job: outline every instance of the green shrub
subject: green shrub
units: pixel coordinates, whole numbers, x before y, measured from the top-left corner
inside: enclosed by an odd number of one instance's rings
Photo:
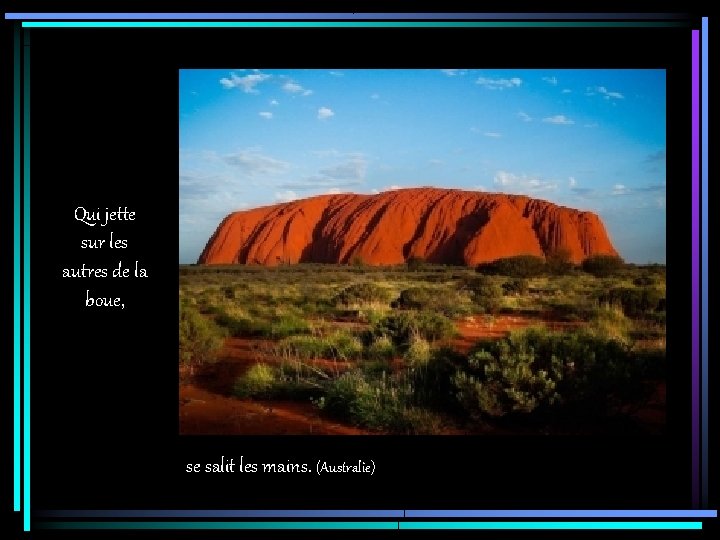
[[[459,282],[459,287],[470,292],[473,303],[483,311],[491,313],[495,313],[502,306],[503,288],[491,277],[483,275],[479,275],[466,278]]]
[[[317,399],[323,395],[324,391],[321,383],[326,380],[328,376],[321,376],[319,371],[302,370],[289,364],[278,369],[269,365],[261,363],[254,365],[243,375],[236,379],[233,389],[236,396],[242,398],[270,399],[311,400]]]
[[[402,290],[398,299],[391,303],[391,307],[395,308],[427,310],[438,312],[443,314],[448,317],[453,317],[462,314],[467,314],[469,310],[467,298],[462,297],[459,291],[426,287],[413,287]]]
[[[476,267],[476,271],[483,274],[492,275],[501,275],[510,277],[525,278],[537,277],[543,275],[546,271],[546,265],[545,260],[541,257],[530,255],[520,255],[516,256],[503,258],[490,262],[481,264]]]
[[[625,269],[624,261],[619,256],[605,255],[594,255],[587,258],[582,262],[581,267],[584,272],[591,274],[596,277],[609,277],[621,275]]]
[[[263,363],[257,363],[250,367],[245,374],[238,378],[234,386],[234,392],[239,397],[260,397],[269,394],[278,379],[278,372],[272,367]]]
[[[413,367],[424,367],[429,363],[431,356],[431,348],[428,341],[418,335],[412,335],[410,338],[409,344],[404,356],[405,360]]]
[[[457,389],[457,398],[463,408],[472,416],[498,417],[510,413],[530,413],[540,406],[550,406],[560,401],[560,396],[557,391],[557,384],[562,378],[563,371],[562,364],[557,358],[551,358],[549,362],[536,362],[535,351],[525,340],[509,339],[488,350],[480,349],[472,352],[468,358],[469,371],[458,370],[452,380]]]
[[[625,314],[631,317],[638,317],[646,313],[658,310],[659,306],[664,308],[664,296],[661,290],[654,287],[631,288],[629,287],[617,287],[600,293],[598,300],[602,303],[621,305]]]
[[[571,258],[571,253],[569,249],[565,248],[557,248],[546,255],[546,267],[549,273],[556,275],[564,275],[570,273],[574,268]]]
[[[406,266],[408,270],[414,272],[421,271],[425,266],[425,261],[421,257],[413,256],[408,258],[406,262]]]
[[[503,283],[502,288],[505,295],[523,295],[527,293],[529,289],[529,283],[527,279],[521,278],[514,278]]]
[[[223,334],[212,321],[207,319],[194,308],[185,306],[181,308],[179,326],[180,333],[179,346],[179,363],[192,367],[215,361],[218,353],[223,344]]]
[[[335,359],[340,360],[359,359],[362,355],[363,349],[362,344],[358,338],[344,332],[337,332],[328,336],[321,337],[308,335],[296,335],[285,338],[277,346],[278,351],[281,355],[302,360],[319,359]]]
[[[589,302],[584,302],[560,300],[552,300],[546,303],[552,318],[559,321],[574,322],[588,319],[592,314],[594,310],[593,306]]]
[[[339,293],[335,298],[335,305],[340,304],[345,306],[349,306],[376,303],[388,303],[390,299],[390,292],[385,288],[369,282],[364,282],[351,285]]]
[[[226,328],[233,337],[265,337],[278,339],[293,335],[309,333],[311,329],[309,324],[303,319],[292,314],[272,315],[264,315],[251,318],[247,317],[239,317],[228,314],[225,310],[219,309],[215,318],[217,324]]]
[[[359,426],[396,433],[434,433],[442,424],[437,415],[428,410],[412,405],[412,386],[409,381],[387,377],[383,371],[381,378],[372,378],[359,370],[352,370],[334,380],[327,390],[325,396],[316,401],[317,406],[327,414]]]
[[[589,328],[591,332],[595,335],[609,340],[613,339],[624,343],[628,342],[629,333],[631,325],[624,313],[621,306],[616,305],[602,304],[596,311],[590,321]]]
[[[426,287],[413,287],[402,291],[401,292],[399,298],[393,303],[393,307],[399,307],[409,309],[423,309],[429,307],[435,300],[437,293]]]
[[[561,403],[564,410],[581,416],[606,415],[620,404],[641,399],[645,396],[645,389],[642,382],[646,369],[643,359],[618,340],[595,335],[586,331],[552,333],[542,329],[532,328],[510,334],[508,338],[494,342],[483,342],[469,355],[467,365],[458,370],[453,379],[459,404],[472,416],[497,417],[512,413],[531,412],[537,409],[556,409]]]
[[[410,311],[390,314],[373,325],[372,332],[374,336],[386,336],[391,339],[394,344],[401,346],[405,346],[409,344],[412,335],[416,335],[430,341],[448,338],[454,335],[456,330],[452,322],[446,317],[440,314],[428,311]]]
[[[389,361],[396,355],[395,347],[392,341],[388,336],[383,335],[373,339],[366,349],[366,354],[367,358],[372,360]]]

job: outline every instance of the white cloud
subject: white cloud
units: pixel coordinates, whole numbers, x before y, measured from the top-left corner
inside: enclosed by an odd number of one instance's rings
[[[336,77],[340,77],[344,76],[344,73],[340,71],[329,71],[329,74]]]
[[[465,75],[467,72],[467,70],[455,69],[441,69],[440,71],[447,76],[450,77],[461,75]]]
[[[486,137],[495,138],[500,138],[502,135],[500,133],[496,132],[485,132],[483,135]]]
[[[288,202],[293,201],[298,199],[299,197],[297,193],[291,190],[284,190],[286,191],[276,192],[275,195],[275,200],[279,202]]]
[[[313,91],[312,90],[306,89],[298,83],[293,81],[287,81],[282,87],[283,90],[289,93],[294,94],[300,94],[304,96],[312,95]]]
[[[277,187],[291,190],[302,191],[325,188],[328,189],[334,189],[362,184],[366,175],[367,161],[363,155],[359,154],[348,154],[350,157],[343,162],[320,169],[316,175],[304,178],[298,181],[285,182]]]
[[[444,163],[442,160],[438,159],[430,159],[428,162],[429,165],[434,166],[439,166],[443,164]]]
[[[517,77],[509,78],[499,78],[495,79],[483,77],[479,77],[476,81],[476,84],[480,85],[487,89],[495,90],[500,89],[513,88],[518,87],[522,85],[522,79]]]
[[[328,177],[337,180],[359,180],[364,178],[365,176],[367,165],[367,160],[362,156],[355,156],[343,163],[324,168],[319,171],[322,176]]]
[[[612,191],[612,195],[625,195],[630,193],[630,191],[625,185],[621,184],[615,184]]]
[[[571,187],[575,187],[577,184],[577,182],[575,178],[571,176],[570,178],[569,176],[569,186]]]
[[[542,77],[542,80],[553,86],[556,86],[558,83],[558,81],[556,77],[552,76],[553,77]]]
[[[267,112],[263,111],[258,113],[262,118],[269,120],[273,118],[273,113],[271,112]]]
[[[563,94],[568,94],[572,93],[572,90],[568,89],[564,89],[560,92]]]
[[[499,190],[512,193],[516,193],[535,194],[539,192],[550,191],[556,190],[559,184],[555,181],[542,179],[536,176],[531,176],[524,174],[516,174],[505,171],[498,171],[494,177],[493,182]]]
[[[624,99],[623,94],[615,91],[609,91],[605,86],[600,86],[596,88],[596,89],[599,94],[603,95],[605,99]]]
[[[344,193],[346,191],[339,189],[341,188],[331,188],[326,191],[325,190],[325,194],[331,195]]]
[[[246,93],[260,93],[255,87],[262,82],[270,78],[271,76],[258,71],[253,72],[253,73],[240,77],[232,71],[229,78],[221,78],[219,82],[225,89],[240,88]]]
[[[380,95],[377,93],[373,93],[370,97],[371,99],[376,100],[380,98]]]
[[[587,123],[589,124],[584,124],[584,127],[589,128],[593,128],[598,127],[598,124],[596,123]]]
[[[317,114],[317,118],[320,120],[324,120],[334,116],[335,113],[329,108],[325,107],[320,107],[318,110]]]
[[[392,191],[400,189],[403,189],[403,186],[397,185],[389,185],[391,186],[386,186],[381,190],[384,191]]]
[[[624,99],[624,95],[620,92],[608,90],[605,86],[599,86],[595,87],[588,87],[586,90],[586,96],[593,96],[597,94],[603,96],[605,100],[617,99]]]
[[[564,115],[554,115],[554,116],[543,118],[543,122],[559,125],[571,125],[575,123],[575,122]]]
[[[341,152],[336,149],[332,148],[331,149],[317,150],[309,151],[312,155],[320,158],[335,157],[342,156]]]
[[[533,120],[533,118],[526,113],[522,111],[517,112],[517,116],[521,119],[526,122],[529,122]]]
[[[286,171],[290,168],[289,164],[280,160],[261,154],[256,149],[245,149],[233,154],[224,155],[223,159],[227,164],[237,168],[249,176],[269,175],[282,173]]]
[[[276,100],[274,99],[269,102],[269,104],[272,106],[278,106],[279,104],[280,103]]]

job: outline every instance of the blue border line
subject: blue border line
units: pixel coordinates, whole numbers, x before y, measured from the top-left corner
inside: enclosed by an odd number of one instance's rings
[[[266,509],[248,510],[244,509],[230,510],[179,510],[154,509],[142,510],[121,510],[117,509],[97,510],[73,510],[42,510],[34,512],[35,516],[49,518],[211,518],[215,517],[230,518],[372,518],[535,518],[717,518],[717,510],[509,510],[456,509],[426,510],[334,510]]]
[[[403,510],[325,509],[300,509],[214,510],[166,510],[162,509],[134,510],[76,510],[52,510],[38,511],[33,514],[38,517],[61,518],[210,518],[402,518],[406,515]]]
[[[542,21],[203,21],[77,21],[44,21],[30,22],[22,21],[22,28],[574,28],[587,27],[591,28],[602,27],[622,28],[653,27],[686,27],[688,22],[676,21]]]
[[[702,435],[701,466],[702,475],[701,484],[701,500],[703,508],[708,506],[708,439],[709,435],[708,426],[708,386],[709,382],[708,367],[708,121],[708,17],[702,17],[702,50],[701,54],[702,62],[702,97],[701,112],[702,118],[701,149],[702,160],[701,185],[701,212],[702,222],[701,236],[702,240],[701,255],[702,264],[701,269],[702,282],[701,289],[702,299],[701,346],[702,366],[701,370],[702,392],[702,420],[701,431]]]
[[[680,529],[687,530],[697,530],[702,529],[702,522],[631,522],[627,521],[611,522],[556,522],[542,521],[540,522],[401,522],[399,529],[404,530],[457,530],[462,529],[485,530],[676,530]]]
[[[477,19],[494,20],[592,20],[602,19],[613,20],[631,19],[646,20],[669,19],[683,19],[686,15],[675,13],[476,13],[58,13],[5,13],[5,19],[16,20],[171,20],[185,19],[190,20],[305,20],[309,19],[322,20],[395,19],[404,20],[440,19],[463,20]]]
[[[406,510],[406,517],[411,518],[538,518],[717,518],[717,510],[573,510],[446,510]]]
[[[397,522],[393,521],[381,522],[286,522],[279,521],[263,522],[246,522],[242,521],[216,522],[205,521],[193,522],[162,521],[158,522],[91,522],[87,521],[75,522],[64,522],[39,522],[36,527],[45,529],[88,530],[118,530],[122,529],[143,530],[333,530],[373,529],[394,530],[456,530],[460,529],[483,530],[701,530],[704,523],[695,521],[653,521],[575,522],[542,521],[480,522]]]
[[[29,531],[31,519],[30,510],[30,64],[29,33],[24,31],[24,66],[23,81],[24,85],[23,144],[24,200],[23,229],[23,275],[24,279],[23,290],[23,425],[23,523],[24,531]]]
[[[14,184],[13,203],[13,257],[14,261],[13,274],[14,335],[13,340],[14,359],[13,366],[13,461],[14,465],[13,478],[13,508],[16,513],[21,510],[21,350],[21,310],[20,305],[21,277],[21,254],[20,250],[21,240],[20,205],[21,183],[21,130],[20,126],[21,104],[20,100],[21,84],[20,80],[21,74],[20,67],[21,61],[20,30],[17,25],[14,29],[13,44],[14,51],[13,80],[13,130],[14,134],[13,151]]]
[[[699,30],[691,30],[691,37],[691,145],[691,261],[692,307],[691,318],[692,340],[691,364],[691,499],[693,508],[699,508],[701,491],[700,482],[701,473],[700,466],[701,455],[700,408],[701,397],[700,392],[700,227],[700,41]]]

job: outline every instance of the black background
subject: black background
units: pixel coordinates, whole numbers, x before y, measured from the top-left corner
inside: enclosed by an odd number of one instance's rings
[[[31,30],[32,399],[32,498],[33,510],[65,508],[530,508],[689,508],[691,504],[690,432],[691,273],[690,172],[690,33],[688,29],[566,29],[135,29]],[[178,435],[178,77],[180,68],[244,68],[267,68],[650,68],[667,70],[667,221],[668,359],[668,424],[664,436],[532,437],[211,437]],[[223,456],[254,462],[304,462],[373,459],[378,467],[375,475],[185,474],[185,464],[216,462]],[[61,279],[61,269],[82,265],[113,268],[121,257],[126,264],[138,260],[151,276],[146,279]],[[72,219],[77,206],[114,210],[126,206],[136,213],[136,221],[91,228]],[[109,231],[129,241],[128,250],[80,250],[81,238],[109,238]],[[100,296],[121,296],[125,310],[84,308],[86,288]]]

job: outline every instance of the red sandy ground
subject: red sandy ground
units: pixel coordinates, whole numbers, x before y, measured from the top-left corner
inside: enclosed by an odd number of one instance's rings
[[[241,375],[252,365],[259,362],[279,363],[280,359],[271,354],[272,341],[261,339],[227,338],[218,362],[208,367],[191,379],[182,376],[179,390],[180,434],[223,435],[365,435],[377,433],[329,420],[321,415],[319,410],[309,402],[285,401],[263,401],[243,400],[232,397],[232,386],[237,377]],[[457,350],[465,353],[481,338],[502,338],[511,331],[542,323],[555,331],[569,329],[583,323],[547,322],[523,316],[497,316],[492,319],[474,315],[455,323],[461,335],[448,343]],[[650,402],[632,415],[651,432],[661,431],[665,424],[665,383],[658,383]],[[344,371],[353,364],[326,360],[313,361],[316,366]],[[448,429],[445,434],[461,434],[453,429]]]

